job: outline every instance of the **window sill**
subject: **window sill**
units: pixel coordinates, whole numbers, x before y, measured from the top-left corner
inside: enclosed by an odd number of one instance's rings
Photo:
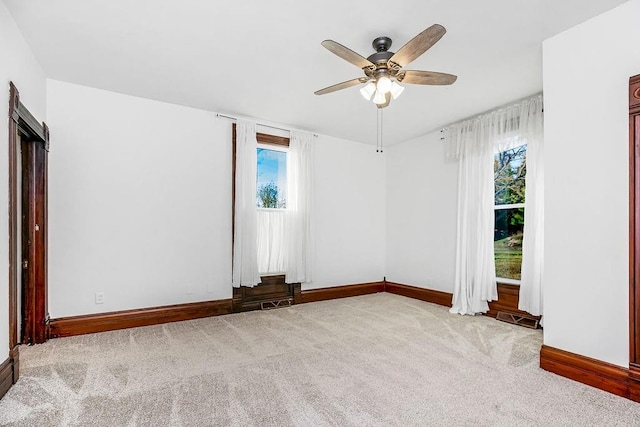
[[[502,285],[510,285],[514,286],[519,287],[521,283],[521,280],[505,278],[496,278],[497,284]]]

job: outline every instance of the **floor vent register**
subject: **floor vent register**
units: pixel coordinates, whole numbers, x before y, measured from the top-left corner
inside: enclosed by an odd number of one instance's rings
[[[539,319],[532,316],[529,316],[522,314],[500,311],[497,313],[496,319],[502,321],[513,324],[529,328],[536,329],[539,327]]]

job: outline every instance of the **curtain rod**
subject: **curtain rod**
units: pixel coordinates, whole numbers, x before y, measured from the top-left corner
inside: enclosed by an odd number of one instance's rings
[[[507,104],[502,105],[486,111],[479,113],[458,121],[450,123],[440,129],[441,135],[449,127],[453,125],[475,119],[479,117],[484,115],[493,113],[504,109],[512,107],[516,105],[534,98],[543,96],[543,92],[539,92],[539,93],[517,100]],[[440,140],[444,140],[445,138],[441,136]],[[541,111],[544,112],[544,107]]]
[[[260,126],[278,130],[289,132],[291,132],[291,130],[270,125],[259,123],[255,123]],[[238,118],[218,113],[216,113],[216,117],[226,118],[237,122]],[[318,134],[312,133],[313,137],[318,137]]]

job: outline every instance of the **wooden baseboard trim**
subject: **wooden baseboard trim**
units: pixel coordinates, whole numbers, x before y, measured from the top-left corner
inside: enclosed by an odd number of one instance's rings
[[[18,380],[20,375],[19,362],[19,346],[17,345],[11,350],[10,351],[9,358],[13,366],[12,365],[13,373],[13,384],[15,384]]]
[[[490,316],[495,318],[500,311],[505,311],[521,315],[532,317],[540,320],[540,316],[534,316],[518,309],[519,299],[519,293],[520,289],[518,285],[507,284],[503,283],[497,283],[497,289],[498,299],[495,301],[488,302],[489,310],[485,315]]]
[[[540,367],[546,370],[565,377],[623,397],[629,398],[629,370],[625,368],[595,359],[544,345],[543,345],[540,352]]]
[[[391,293],[408,297],[444,306],[448,307],[452,307],[452,299],[453,295],[451,293],[439,291],[391,282],[385,282],[385,291]]]
[[[2,398],[11,387],[13,384],[13,371],[12,366],[11,359],[7,358],[0,366],[0,398]]]
[[[11,386],[17,382],[19,375],[18,363],[19,359],[19,353],[16,348],[10,352],[10,356],[5,361],[0,364],[0,399],[4,396],[11,387]]]
[[[71,336],[159,324],[171,322],[189,320],[232,313],[232,300],[228,299],[148,308],[58,318],[50,320],[50,337],[54,338]],[[367,283],[341,286],[302,291],[297,291],[294,296],[295,303],[303,303],[375,293],[384,291],[385,286],[384,282]]]
[[[299,296],[301,283],[285,283],[285,275],[271,275],[269,276],[262,276],[261,283],[253,287],[247,287],[243,286],[237,287],[233,287],[232,304],[233,312],[239,312],[257,310],[261,309],[263,303],[267,303],[278,300],[289,300],[296,303],[296,296]]]
[[[640,365],[635,364],[631,362],[629,370],[629,398],[636,402],[640,402]]]
[[[219,300],[155,307],[85,315],[51,319],[50,324],[51,338],[64,337],[78,335],[159,324],[228,314],[232,312],[232,304],[231,299]]]
[[[385,292],[385,282],[373,282],[369,283],[355,284],[348,285],[315,289],[307,290],[302,290],[300,294],[299,301],[295,302],[305,303],[321,301],[340,298],[356,296],[381,292]]]

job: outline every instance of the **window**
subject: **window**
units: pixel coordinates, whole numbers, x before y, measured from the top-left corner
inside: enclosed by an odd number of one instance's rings
[[[524,223],[525,183],[526,167],[526,145],[519,145],[497,153],[494,158],[495,201],[494,252],[497,279],[507,283],[519,283],[521,276],[522,254],[522,246]]]
[[[272,135],[258,133],[256,191],[257,227],[258,270],[262,276],[283,274],[285,268],[285,239],[287,196],[287,161],[289,145],[289,139]]]
[[[257,151],[257,208],[285,209],[287,197],[287,179],[286,175],[287,165],[287,156],[286,147],[270,146],[259,144]]]
[[[286,178],[288,150],[289,149],[290,138],[257,132],[256,136],[257,142],[256,205],[258,260],[258,269],[261,276],[281,274],[284,270],[284,238],[287,198],[287,182]],[[233,155],[232,204],[233,208],[232,217],[232,238],[235,246],[236,196],[236,126],[234,123],[232,134],[232,151]],[[263,201],[260,197],[260,187],[268,187],[262,190],[266,197]]]

